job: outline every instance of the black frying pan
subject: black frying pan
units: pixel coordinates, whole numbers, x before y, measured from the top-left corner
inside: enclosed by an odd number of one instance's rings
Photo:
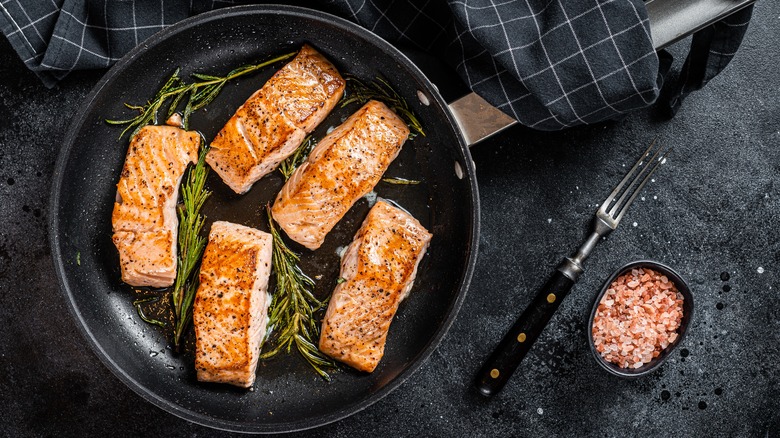
[[[404,55],[383,40],[356,25],[330,15],[294,7],[254,6],[224,9],[194,17],[164,30],[132,51],[107,73],[75,116],[58,159],[51,199],[50,237],[57,273],[77,324],[101,360],[121,380],[148,401],[180,417],[215,428],[251,432],[273,432],[305,429],[341,419],[372,404],[402,383],[428,358],[452,323],[466,293],[474,266],[478,239],[478,196],[473,164],[465,142],[447,106],[431,83]],[[385,355],[375,373],[365,374],[346,369],[332,373],[333,381],[325,383],[295,353],[260,363],[254,391],[249,392],[223,385],[197,383],[193,365],[192,332],[184,352],[176,355],[167,347],[169,332],[141,321],[131,303],[139,294],[120,282],[118,255],[111,241],[111,213],[118,179],[128,142],[117,138],[122,128],[106,124],[103,120],[128,114],[122,103],[140,103],[149,98],[177,66],[185,77],[193,72],[224,73],[239,65],[258,62],[268,57],[297,50],[306,41],[326,55],[343,72],[368,80],[382,74],[410,102],[428,134],[409,142],[385,175],[421,180],[422,184],[411,186],[377,185],[377,195],[396,201],[420,220],[434,235],[429,252],[422,263],[412,294],[402,305],[390,329]],[[283,182],[278,173],[265,177],[245,196],[234,195],[213,172],[207,184],[215,192],[204,211],[210,221],[227,220],[267,230],[263,206],[275,196]],[[303,270],[318,279],[315,293],[323,297],[334,288],[339,268],[338,247],[348,244],[370,207],[365,199],[359,201],[315,253],[295,246],[303,255]],[[214,103],[192,116],[191,125],[211,140],[237,107],[282,64],[229,84]],[[329,126],[338,125],[354,108],[335,110],[314,134],[321,138]],[[418,98],[418,91],[427,96],[427,107]]]

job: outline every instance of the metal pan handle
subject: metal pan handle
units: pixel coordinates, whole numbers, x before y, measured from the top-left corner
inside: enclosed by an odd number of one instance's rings
[[[659,50],[685,37],[706,26],[724,18],[733,13],[754,3],[756,0],[648,0],[646,4],[654,47]],[[472,92],[450,103],[449,108],[457,122],[459,128],[469,147],[519,122],[494,107],[476,93]]]
[[[518,123],[518,121],[505,114],[475,93],[471,92],[448,105],[467,144],[470,147],[479,142]]]

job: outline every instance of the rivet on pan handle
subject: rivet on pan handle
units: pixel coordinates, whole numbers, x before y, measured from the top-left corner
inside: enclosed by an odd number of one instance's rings
[[[475,93],[471,92],[449,104],[449,108],[453,115],[461,132],[465,139],[467,144],[471,146],[509,127],[518,123],[517,121],[496,108]]]

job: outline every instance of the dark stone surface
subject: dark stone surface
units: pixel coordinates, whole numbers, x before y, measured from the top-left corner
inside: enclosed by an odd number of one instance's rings
[[[471,289],[454,326],[427,364],[401,388],[371,407],[347,419],[300,436],[505,436],[512,435],[603,436],[646,435],[780,436],[780,302],[776,299],[780,261],[780,193],[777,181],[780,164],[780,39],[777,29],[780,3],[760,1],[743,47],[726,71],[700,92],[691,96],[673,121],[659,121],[648,110],[632,114],[621,122],[546,134],[515,128],[474,148],[483,210],[479,260]],[[49,188],[58,147],[71,116],[102,72],[76,73],[52,91],[45,89],[17,58],[4,39],[0,44],[0,337],[0,436],[96,435],[139,436],[221,436],[225,434],[185,422],[143,401],[105,369],[76,329],[54,276],[46,229]],[[613,270],[634,259],[653,258],[673,267],[690,281],[697,309],[687,338],[668,363],[652,375],[633,381],[620,380],[599,369],[586,345],[586,321],[594,294]],[[597,248],[582,278],[505,390],[489,402],[470,393],[470,381],[479,365],[558,262],[584,236],[593,210],[651,139],[675,146],[674,155],[632,208],[620,228]]]

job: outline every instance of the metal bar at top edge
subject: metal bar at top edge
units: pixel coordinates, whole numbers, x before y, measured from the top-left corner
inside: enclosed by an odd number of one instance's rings
[[[654,48],[659,50],[692,34],[699,30],[728,16],[756,2],[756,0],[650,0],[646,2]]]

